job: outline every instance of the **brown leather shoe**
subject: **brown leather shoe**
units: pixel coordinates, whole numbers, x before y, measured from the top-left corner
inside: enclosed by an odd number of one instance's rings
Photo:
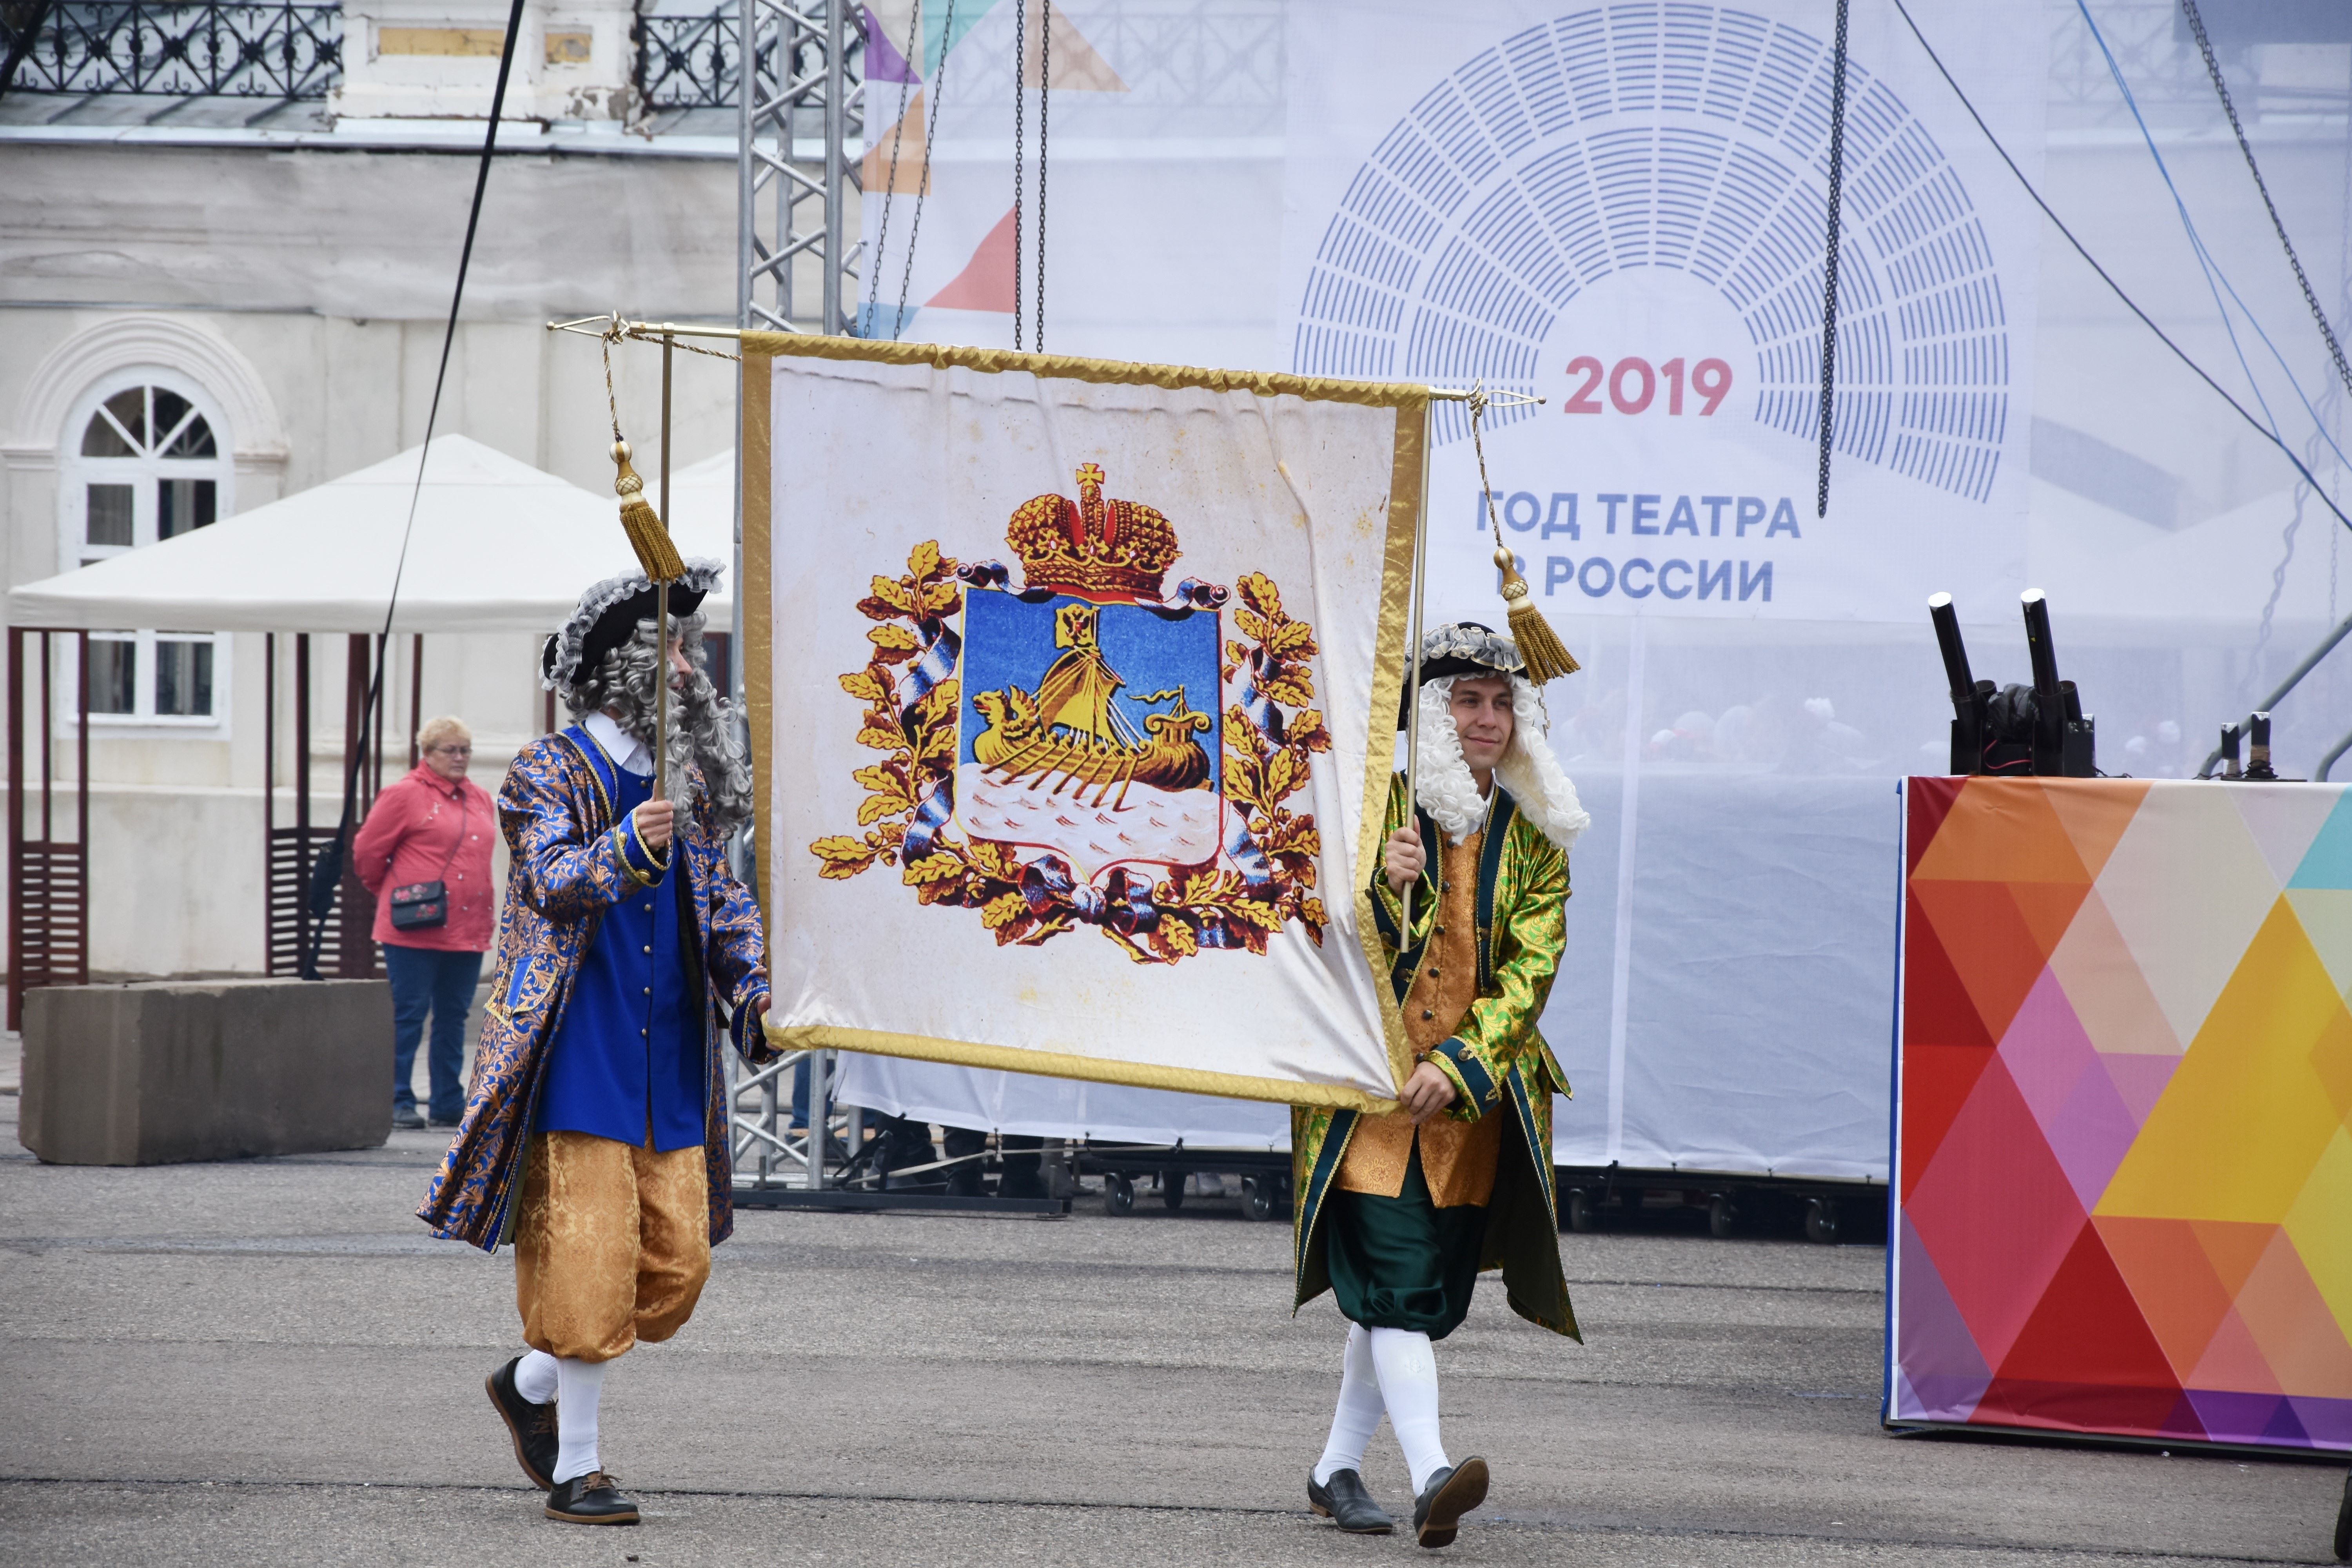
[[[544,1507],[546,1517],[566,1522],[597,1525],[637,1525],[640,1521],[637,1505],[619,1491],[616,1480],[599,1469],[553,1486]]]
[[[1486,1460],[1475,1456],[1464,1459],[1460,1465],[1437,1472],[1417,1500],[1414,1515],[1415,1533],[1420,1546],[1433,1549],[1444,1547],[1456,1540],[1460,1517],[1483,1503],[1490,1482]]]
[[[533,1485],[543,1491],[552,1489],[551,1472],[559,1451],[556,1404],[534,1404],[521,1395],[515,1384],[515,1373],[521,1357],[517,1356],[495,1371],[485,1382],[490,1401],[509,1430],[518,1462]]]

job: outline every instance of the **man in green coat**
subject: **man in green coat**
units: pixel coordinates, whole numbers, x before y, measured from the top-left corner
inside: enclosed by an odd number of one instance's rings
[[[1477,1272],[1500,1266],[1510,1306],[1523,1317],[1569,1337],[1579,1337],[1559,1259],[1550,1141],[1550,1099],[1568,1086],[1537,1028],[1563,949],[1569,848],[1590,820],[1546,742],[1541,703],[1510,638],[1473,622],[1432,631],[1423,645],[1417,801],[1408,813],[1402,774],[1391,782],[1383,863],[1372,887],[1374,910],[1416,1063],[1391,1113],[1293,1108],[1297,1304],[1331,1289],[1349,1327],[1339,1397],[1327,1448],[1309,1476],[1309,1505],[1347,1531],[1384,1534],[1394,1528],[1360,1480],[1362,1452],[1384,1413],[1403,1448],[1416,1496],[1412,1525],[1422,1546],[1450,1544],[1462,1515],[1484,1500],[1489,1479],[1482,1458],[1450,1461],[1440,1438],[1433,1341],[1446,1337],[1465,1316]],[[1412,888],[1409,929],[1403,894]]]

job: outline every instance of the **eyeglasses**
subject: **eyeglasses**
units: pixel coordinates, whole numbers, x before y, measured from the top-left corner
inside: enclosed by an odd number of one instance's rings
[[[474,749],[468,744],[441,744],[429,749],[432,753],[457,756],[470,756]]]

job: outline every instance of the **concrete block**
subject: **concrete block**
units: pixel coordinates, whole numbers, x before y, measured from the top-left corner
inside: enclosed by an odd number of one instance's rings
[[[221,980],[38,988],[26,994],[19,1140],[44,1162],[74,1164],[153,1164],[377,1146],[388,1138],[392,1109],[393,1007],[384,981]]]

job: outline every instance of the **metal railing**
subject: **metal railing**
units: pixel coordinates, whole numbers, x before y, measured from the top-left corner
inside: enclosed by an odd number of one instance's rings
[[[703,15],[639,16],[632,26],[635,46],[635,81],[642,104],[649,111],[737,108],[740,68],[740,20],[732,8]]]
[[[341,76],[343,21],[341,5],[242,0],[78,0],[47,6],[18,2],[0,5],[0,58],[16,59],[9,92],[82,96],[106,94],[169,97],[213,96],[286,100],[323,100]]]

